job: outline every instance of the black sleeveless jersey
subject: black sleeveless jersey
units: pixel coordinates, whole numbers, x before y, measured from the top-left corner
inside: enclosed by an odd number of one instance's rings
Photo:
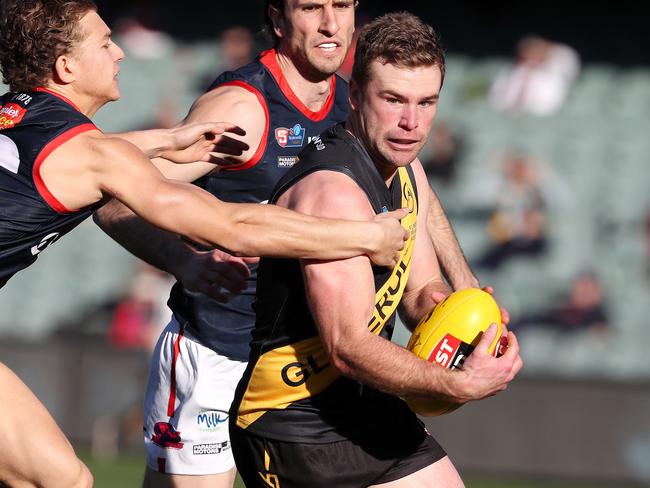
[[[338,76],[332,76],[329,97],[320,111],[314,112],[305,106],[292,91],[284,77],[278,64],[275,50],[270,50],[262,53],[256,60],[234,72],[226,72],[217,78],[210,89],[228,86],[238,86],[256,95],[264,109],[266,120],[265,128],[261,143],[250,160],[237,166],[205,176],[195,183],[222,200],[232,202],[263,203],[267,202],[276,183],[294,164],[297,155],[311,139],[329,127],[346,119],[348,111],[348,96],[347,83]],[[189,292],[178,283],[173,287],[169,304],[179,322],[189,327],[199,340],[216,351],[233,359],[244,361],[248,359],[250,336],[255,320],[251,305],[255,296],[256,285],[256,266],[251,266],[251,276],[248,282],[248,288],[240,295],[231,297],[228,304],[218,303],[201,294]]]
[[[4,285],[11,276],[32,264],[40,252],[91,215],[93,208],[73,210],[66,209],[48,190],[40,175],[40,165],[55,149],[78,134],[90,130],[96,130],[94,124],[69,101],[60,95],[44,88],[38,88],[34,91],[25,93],[8,93],[0,97],[0,288]]]
[[[265,258],[260,261],[258,280],[258,298],[254,305],[257,317],[248,367],[237,389],[231,412],[238,426],[258,435],[283,441],[308,443],[333,442],[361,434],[364,429],[380,431],[388,424],[399,429],[395,422],[417,422],[417,418],[401,399],[380,392],[341,375],[329,363],[306,299],[299,260]],[[323,170],[340,172],[349,175],[366,194],[376,213],[408,206],[413,211],[401,222],[412,234],[393,270],[383,267],[373,267],[376,293],[375,309],[367,325],[370,331],[390,340],[394,325],[394,314],[408,279],[415,243],[418,201],[414,175],[410,167],[400,168],[388,188],[364,149],[342,125],[337,125],[313,140],[300,157],[300,162],[281,180],[274,193],[272,202],[287,189],[310,173]]]

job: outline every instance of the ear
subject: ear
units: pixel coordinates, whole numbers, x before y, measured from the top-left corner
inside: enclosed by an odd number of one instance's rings
[[[269,15],[273,24],[273,28],[274,32],[279,39],[283,37],[284,24],[284,20],[283,15],[281,11],[275,7],[271,5],[269,8]]]
[[[57,58],[54,67],[54,75],[57,80],[65,84],[71,83],[75,81],[76,77],[74,73],[75,71],[75,63],[73,59],[68,55],[62,55]]]
[[[355,79],[351,79],[349,85],[349,101],[350,107],[352,111],[357,112],[359,109],[361,101],[361,91],[359,86]]]

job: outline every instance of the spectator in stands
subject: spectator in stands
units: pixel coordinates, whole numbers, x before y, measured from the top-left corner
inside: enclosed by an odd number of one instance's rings
[[[605,333],[610,327],[609,316],[605,302],[603,289],[597,275],[591,269],[580,273],[573,279],[566,297],[560,299],[560,305],[551,306],[543,312],[521,317],[511,322],[509,326],[511,330],[518,330],[523,327],[538,326],[550,327],[565,332],[571,332],[581,330],[588,330],[599,333]]]
[[[488,232],[495,244],[478,260],[477,266],[486,269],[496,269],[513,256],[539,256],[545,252],[547,244],[545,225],[547,200],[536,163],[530,157],[517,153],[508,153],[503,166],[503,181],[497,194],[496,203],[488,224]]]
[[[515,62],[499,73],[490,89],[489,98],[491,104],[496,110],[526,113],[542,116],[553,114],[561,107],[579,73],[580,61],[577,52],[571,47],[536,36],[527,36],[519,41],[516,48],[517,54]]]
[[[143,263],[133,278],[127,295],[116,306],[108,332],[109,343],[117,349],[144,349],[151,353],[160,332],[159,325],[169,319],[170,313],[166,305],[167,297],[174,281],[169,275]]]
[[[248,28],[238,25],[234,25],[221,32],[217,40],[219,56],[219,62],[216,68],[208,74],[200,78],[198,87],[201,91],[205,91],[212,83],[217,76],[226,71],[233,71],[251,62],[255,55],[255,45],[254,36]]]
[[[170,35],[159,28],[162,22],[157,8],[149,0],[134,0],[128,4],[126,13],[116,22],[116,37],[120,38],[120,43],[131,57],[141,59],[159,59],[169,56],[173,53],[175,46],[174,40]]]
[[[428,142],[419,156],[427,176],[445,185],[449,185],[454,180],[458,163],[462,156],[463,147],[464,141],[458,132],[454,131],[450,125],[443,122],[435,124],[430,134]]]

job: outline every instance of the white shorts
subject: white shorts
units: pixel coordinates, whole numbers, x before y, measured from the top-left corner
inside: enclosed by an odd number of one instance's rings
[[[228,413],[236,387],[246,367],[246,363],[229,359],[202,345],[186,330],[182,329],[174,318],[163,331],[154,350],[145,394],[144,415],[144,437],[148,467],[158,472],[182,475],[206,475],[224,473],[235,466],[230,443],[228,428]]]

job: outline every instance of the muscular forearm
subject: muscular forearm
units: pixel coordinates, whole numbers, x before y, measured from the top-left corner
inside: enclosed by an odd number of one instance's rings
[[[427,222],[427,227],[430,235],[437,255],[442,268],[449,281],[454,289],[460,289],[474,287],[480,287],[479,282],[469,266],[464,255],[449,221],[436,194],[430,188],[430,203]]]
[[[384,242],[386,228],[378,223],[365,221],[349,221],[317,218],[305,215],[272,205],[246,204],[237,204],[221,202],[208,193],[188,184],[160,180],[158,184],[147,189],[154,196],[146,206],[134,201],[132,210],[159,227],[184,236],[197,243],[222,249],[239,256],[259,256],[328,259],[340,259],[360,255],[377,253]]]
[[[378,241],[378,226],[370,222],[358,221],[350,221],[316,218],[271,205],[232,205],[230,214],[233,224],[233,232],[226,232],[220,244],[239,255],[252,256],[290,257],[320,259],[341,259],[374,252],[374,243]]]
[[[349,343],[349,346],[335,352],[330,359],[342,374],[386,393],[401,397],[414,396],[425,398],[435,398],[456,403],[463,403],[469,400],[462,386],[463,380],[463,372],[449,370],[422,360],[412,353],[405,349],[367,331],[364,337]]]
[[[113,239],[132,254],[155,267],[178,277],[178,273],[183,259],[197,252],[191,246],[176,235],[161,229],[150,224],[133,213],[128,207],[116,200],[112,200],[94,213],[93,218],[96,224]]]

